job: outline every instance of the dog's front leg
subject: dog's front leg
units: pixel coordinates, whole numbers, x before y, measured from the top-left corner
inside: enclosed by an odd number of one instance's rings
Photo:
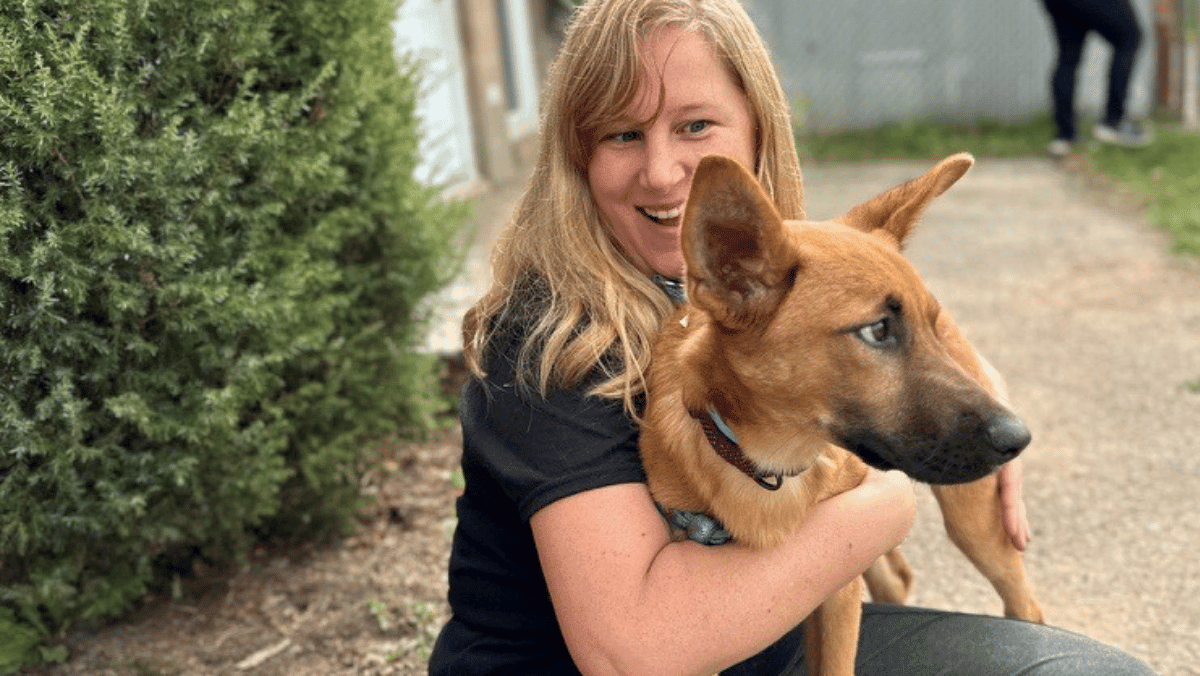
[[[853,676],[858,642],[862,610],[863,586],[861,578],[857,578],[852,582],[838,591],[821,605],[804,621],[805,657],[809,676]]]
[[[1033,594],[1022,555],[1013,544],[1004,526],[998,494],[998,482],[995,474],[967,484],[931,486],[942,510],[946,529],[952,541],[990,582],[1003,601],[1005,616],[1044,624],[1045,618]]]

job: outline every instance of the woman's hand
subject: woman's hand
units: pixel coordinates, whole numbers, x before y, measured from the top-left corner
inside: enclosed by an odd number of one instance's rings
[[[1023,496],[1023,471],[1020,458],[1016,458],[1005,465],[999,470],[997,477],[998,485],[998,498],[1000,502],[1004,526],[1014,546],[1020,551],[1024,551],[1032,535]]]
[[[998,493],[1004,526],[1012,542],[1018,551],[1024,551],[1032,535],[1023,498],[1023,472],[1020,458],[1016,458],[1000,468],[997,476]],[[981,355],[975,353],[991,386],[1001,401],[1008,403],[1008,393],[1006,383],[998,371]]]
[[[901,544],[913,526],[916,515],[916,503],[913,480],[898,470],[884,472],[869,467],[861,485],[843,496],[854,496],[868,504],[879,505],[874,508],[878,517],[872,525],[873,529],[883,527],[890,535],[892,543],[888,550]]]

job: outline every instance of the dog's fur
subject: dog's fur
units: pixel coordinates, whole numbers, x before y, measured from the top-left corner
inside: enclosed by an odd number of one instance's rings
[[[682,240],[689,302],[664,326],[654,346],[640,446],[652,495],[665,508],[703,512],[720,520],[735,539],[753,547],[771,547],[793,531],[815,503],[860,484],[867,466],[900,470],[935,487],[950,537],[992,583],[1004,601],[1006,615],[1033,621],[1044,620],[1026,579],[1023,560],[1004,530],[997,495],[996,468],[1016,456],[1029,441],[1028,431],[1006,404],[1000,377],[982,361],[900,251],[923,209],[971,168],[972,156],[962,153],[944,160],[921,178],[887,192],[828,222],[784,221],[755,179],[733,159],[709,155],[698,164],[683,219]],[[852,674],[861,608],[862,584],[859,580],[831,597],[805,622],[806,654],[813,674]],[[717,455],[696,418],[713,409],[735,434],[743,452],[760,474],[782,477],[780,490],[770,491]],[[911,583],[911,572],[898,550],[875,563],[865,577],[875,600],[903,603]]]

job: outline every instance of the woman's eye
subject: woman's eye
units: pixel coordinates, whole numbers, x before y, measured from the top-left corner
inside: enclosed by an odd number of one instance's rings
[[[707,130],[711,123],[706,120],[696,120],[688,123],[685,127],[686,133],[693,134],[698,134]]]
[[[893,333],[890,320],[888,319],[883,319],[872,324],[863,327],[858,330],[858,335],[864,342],[873,347],[881,348],[896,345],[896,339]]]
[[[640,138],[639,132],[633,131],[624,131],[608,135],[606,138],[619,143],[632,143]]]

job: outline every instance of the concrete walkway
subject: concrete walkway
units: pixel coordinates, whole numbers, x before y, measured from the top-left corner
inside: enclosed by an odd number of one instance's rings
[[[1118,645],[1141,656],[1167,676],[1200,675],[1200,265],[1171,255],[1169,239],[1136,210],[1105,205],[1103,197],[1047,160],[981,160],[964,179],[934,203],[912,241],[908,254],[976,346],[1007,378],[1014,403],[1035,435],[1026,456],[1026,496],[1035,535],[1026,560],[1050,622]],[[919,575],[912,604],[994,614],[1001,608],[992,590],[943,537],[936,505],[927,491],[921,491],[919,522],[904,548]],[[805,166],[807,205],[813,218],[829,218],[884,189],[920,175],[934,162]],[[458,350],[458,318],[487,285],[487,252],[521,185],[490,195],[480,210],[481,231],[464,276],[442,296],[442,317],[428,348],[442,353]]]

